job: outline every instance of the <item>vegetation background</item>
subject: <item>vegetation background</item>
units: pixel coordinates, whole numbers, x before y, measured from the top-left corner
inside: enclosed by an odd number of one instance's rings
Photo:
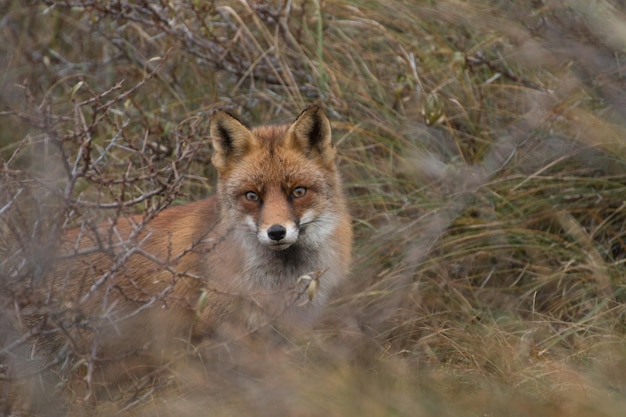
[[[0,283],[0,415],[65,415],[89,403],[90,415],[252,415],[623,416],[626,404],[626,4],[617,0],[475,0],[290,0],[278,1],[121,0],[5,1],[0,2]],[[224,106],[250,125],[291,121],[310,102],[321,99],[332,122],[356,230],[353,275],[319,328],[302,338],[269,345],[255,340],[209,345],[165,357],[159,373],[138,377],[122,388],[111,384],[108,397],[95,400],[77,389],[90,358],[78,358],[68,374],[58,370],[71,359],[71,351],[62,351],[49,363],[31,355],[29,335],[12,316],[47,267],[60,231],[79,224],[128,213],[154,214],[167,205],[194,200],[215,192],[207,135],[209,111]]]

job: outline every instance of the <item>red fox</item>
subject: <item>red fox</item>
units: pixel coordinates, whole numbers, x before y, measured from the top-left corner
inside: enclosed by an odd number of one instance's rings
[[[63,307],[63,311],[47,318],[66,335],[72,335],[85,352],[94,347],[118,353],[131,343],[140,349],[154,343],[205,336],[225,326],[250,331],[271,322],[294,327],[310,326],[319,315],[333,290],[349,274],[352,239],[351,221],[336,162],[336,150],[331,138],[331,125],[320,106],[314,105],[304,110],[291,125],[263,126],[250,130],[229,113],[219,110],[213,114],[210,129],[213,147],[212,162],[218,173],[217,194],[201,201],[165,209],[144,226],[141,215],[99,225],[94,231],[86,227],[69,231],[63,237],[64,259],[53,269],[54,284],[49,287],[46,297]]]

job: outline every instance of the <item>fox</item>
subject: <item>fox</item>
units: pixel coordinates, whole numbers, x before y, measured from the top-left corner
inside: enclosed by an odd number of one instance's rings
[[[331,124],[320,105],[310,105],[291,124],[265,125],[250,129],[226,110],[214,110],[210,123],[212,150],[211,162],[217,173],[216,194],[201,200],[164,209],[147,222],[141,215],[120,218],[89,227],[85,225],[65,232],[61,240],[61,255],[52,270],[53,282],[46,286],[46,300],[53,300],[58,311],[31,320],[32,326],[55,327],[64,341],[85,354],[107,352],[113,356],[132,351],[172,345],[176,341],[195,340],[225,331],[252,332],[270,324],[292,329],[310,328],[320,316],[334,291],[348,278],[351,264],[352,238],[351,219],[337,162],[337,151],[332,139]]]

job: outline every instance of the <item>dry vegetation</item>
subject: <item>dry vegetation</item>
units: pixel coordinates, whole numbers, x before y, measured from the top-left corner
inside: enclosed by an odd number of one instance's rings
[[[323,0],[249,1],[6,0],[0,6],[0,415],[59,415],[72,414],[144,416],[253,415],[622,416],[626,405],[626,112],[625,85],[626,9],[622,2],[570,0],[506,1]],[[24,326],[17,314],[30,305],[53,322],[63,308],[35,295],[44,284],[62,230],[130,213],[145,213],[146,222],[165,206],[198,199],[215,191],[207,134],[209,110],[219,106],[237,113],[249,124],[290,121],[308,103],[321,98],[332,121],[357,232],[352,285],[341,292],[316,330],[297,337],[205,341],[184,351],[166,352],[156,370],[129,378],[122,384],[108,379],[95,395],[91,371],[97,359],[74,348],[69,340],[52,356],[31,347],[42,336]],[[63,338],[63,325],[45,337]]]

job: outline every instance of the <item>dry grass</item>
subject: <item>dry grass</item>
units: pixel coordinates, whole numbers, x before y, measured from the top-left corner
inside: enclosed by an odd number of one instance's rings
[[[91,415],[412,415],[518,415],[621,416],[626,405],[626,199],[626,104],[624,97],[625,8],[619,2],[549,1],[298,1],[275,2],[46,0],[42,2],[5,1],[0,7],[0,256],[1,415],[60,415],[88,410]],[[80,390],[85,370],[65,350],[51,359],[32,357],[28,338],[13,315],[43,279],[61,230],[120,214],[147,213],[147,219],[169,204],[193,200],[212,193],[215,179],[206,143],[208,111],[217,106],[229,108],[250,124],[288,121],[309,102],[322,99],[333,126],[357,230],[353,282],[339,294],[319,329],[294,339],[206,341],[183,352],[167,352],[156,374],[138,376],[122,387],[110,382],[97,400]]]

